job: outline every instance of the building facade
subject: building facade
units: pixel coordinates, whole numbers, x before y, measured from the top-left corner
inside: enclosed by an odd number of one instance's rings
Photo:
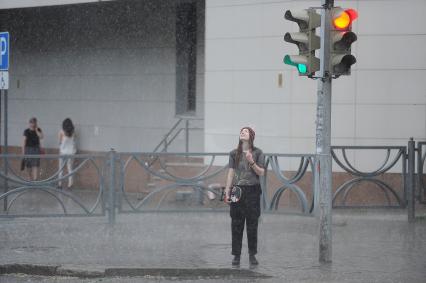
[[[34,3],[57,4],[61,1],[28,1],[5,1],[0,8],[2,29],[11,31],[12,43],[10,105],[10,144],[19,146],[23,130],[29,117],[36,116],[46,133],[45,147],[55,147],[57,131],[63,118],[70,116],[77,124],[81,149],[92,151],[103,151],[113,147],[118,150],[151,151],[179,117],[197,117],[204,120],[196,126],[202,130],[191,132],[190,151],[227,152],[236,145],[238,131],[245,124],[256,128],[256,144],[267,152],[310,153],[315,150],[316,81],[298,76],[297,71],[282,63],[284,54],[297,54],[296,47],[282,41],[285,31],[296,31],[297,25],[283,19],[285,10],[320,6],[320,1],[289,0],[231,0],[175,1],[171,0],[117,1],[41,7]],[[335,6],[355,8],[360,14],[353,27],[359,38],[352,48],[357,60],[350,75],[333,81],[332,145],[405,145],[409,137],[426,140],[426,56],[423,50],[426,46],[426,0],[397,1],[393,0],[353,1],[336,1]],[[189,15],[182,6],[189,3],[196,6],[196,36],[180,40],[182,18]],[[381,161],[382,157],[379,153],[366,159],[353,153],[350,157],[361,168],[375,167],[374,160]],[[174,146],[174,150],[182,150],[183,137],[178,137]],[[190,39],[196,47],[184,46]],[[280,75],[284,78],[281,86],[277,81]]]

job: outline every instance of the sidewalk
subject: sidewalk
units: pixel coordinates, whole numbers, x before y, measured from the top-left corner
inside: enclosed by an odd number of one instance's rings
[[[0,219],[0,270],[18,264],[32,264],[80,273],[101,274],[119,270],[122,274],[115,273],[110,276],[124,275],[145,275],[144,282],[160,282],[151,276],[161,274],[165,276],[161,282],[175,281],[180,278],[192,283],[207,277],[206,282],[276,282],[426,282],[426,220],[420,220],[413,224],[407,222],[406,212],[402,210],[387,210],[363,212],[343,210],[333,212],[333,263],[325,265],[318,264],[317,224],[314,217],[263,214],[259,228],[259,268],[249,269],[245,238],[240,270],[231,268],[230,241],[230,219],[227,213],[154,213],[118,215],[119,219],[114,227],[109,227],[105,218],[68,218]],[[0,282],[27,282],[32,276],[0,275]],[[136,278],[110,278],[98,279],[103,282],[142,282]],[[94,279],[67,278],[65,282],[99,282]],[[55,282],[55,278],[45,277],[42,282]]]

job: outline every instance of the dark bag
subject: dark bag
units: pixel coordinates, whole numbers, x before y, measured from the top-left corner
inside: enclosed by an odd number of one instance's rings
[[[25,165],[26,161],[24,157],[21,161],[21,163],[20,168],[22,172],[25,168]]]

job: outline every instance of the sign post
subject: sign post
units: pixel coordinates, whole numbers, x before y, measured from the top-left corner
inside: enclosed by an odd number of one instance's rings
[[[6,154],[8,151],[8,101],[9,77],[9,55],[10,47],[9,49],[10,41],[9,32],[0,32],[0,102],[3,95],[4,97],[4,141],[3,154]],[[4,171],[6,177],[8,174],[8,160],[5,156],[4,161]],[[8,192],[8,182],[6,178],[4,180],[4,193]],[[6,212],[8,205],[8,200],[6,196],[4,199],[4,209]]]

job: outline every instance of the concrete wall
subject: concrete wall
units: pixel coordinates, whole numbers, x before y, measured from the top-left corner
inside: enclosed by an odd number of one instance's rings
[[[80,149],[98,151],[108,150],[112,147],[121,151],[151,151],[176,121],[175,112],[175,8],[179,1],[167,0],[157,1],[122,1],[23,9],[1,10],[1,29],[11,32],[11,50],[9,118],[9,145],[20,145],[23,131],[30,116],[36,116],[46,136],[43,142],[45,147],[57,147],[57,133],[64,118],[69,116],[76,123]],[[198,1],[199,18],[197,84],[197,116],[203,117],[204,31],[204,3]],[[203,133],[199,131],[191,134],[191,150],[201,150],[203,146]],[[174,150],[183,150],[183,134],[174,145]]]
[[[288,153],[313,152],[315,148],[316,82],[298,75],[296,70],[282,63],[284,54],[297,54],[296,46],[282,41],[285,31],[297,31],[297,25],[283,19],[285,10],[320,5],[319,1],[206,0],[206,10],[205,145],[206,151],[228,151],[236,145],[238,130],[245,125],[253,125],[257,133],[257,145],[269,152],[284,152]],[[408,138],[426,139],[426,56],[424,50],[426,43],[426,19],[424,15],[426,0],[396,1],[392,0],[372,1],[336,1],[335,5],[357,9],[360,15],[353,28],[359,39],[352,47],[358,61],[349,77],[342,77],[333,81],[332,145],[406,145]],[[350,159],[361,168],[371,169],[383,159],[385,153],[370,153],[364,154],[351,154]],[[284,79],[282,88],[278,87],[278,76],[281,72]]]

